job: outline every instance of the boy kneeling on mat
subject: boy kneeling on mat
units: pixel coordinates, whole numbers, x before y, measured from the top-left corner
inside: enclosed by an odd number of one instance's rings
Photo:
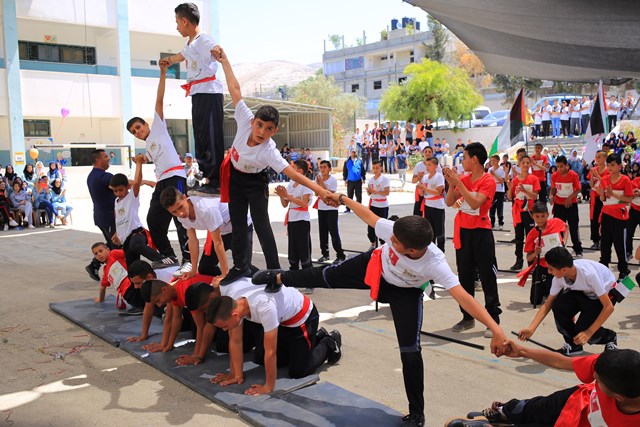
[[[615,350],[589,356],[572,358],[548,350],[527,348],[510,341],[510,351],[507,356],[516,358],[522,357],[531,359],[550,367],[567,370],[573,370],[582,384],[555,392],[548,396],[539,396],[524,400],[512,399],[505,403],[493,402],[491,407],[479,412],[469,413],[466,420],[458,418],[445,423],[446,427],[482,427],[507,423],[519,426],[563,426],[592,427],[597,426],[634,427],[640,425],[640,353],[631,349]]]
[[[492,333],[491,352],[500,355],[503,351],[503,345],[507,341],[503,331],[487,311],[468,293],[460,285],[457,276],[453,274],[441,250],[433,242],[433,232],[427,220],[418,216],[409,216],[393,221],[381,218],[366,207],[348,198],[342,194],[334,193],[331,197],[351,210],[370,226],[374,228],[377,236],[385,241],[383,245],[336,265],[315,267],[298,271],[263,270],[254,275],[252,281],[257,284],[267,284],[266,292],[289,292],[292,287],[314,287],[360,289],[370,289],[372,299],[390,304],[391,311],[399,345],[405,389],[409,403],[409,414],[402,418],[403,425],[424,426],[424,367],[421,353],[420,336],[423,314],[423,290],[431,288],[430,280],[434,280],[446,289],[460,305],[474,318],[485,324]]]

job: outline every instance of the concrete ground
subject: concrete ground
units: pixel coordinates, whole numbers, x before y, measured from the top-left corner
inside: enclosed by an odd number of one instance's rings
[[[246,425],[237,415],[214,404],[189,389],[48,310],[49,302],[95,297],[99,285],[87,277],[84,267],[90,259],[89,245],[103,237],[93,225],[90,200],[80,191],[85,182],[78,178],[77,198],[72,198],[75,208],[72,226],[44,229],[0,232],[0,254],[3,283],[0,317],[0,361],[3,367],[0,382],[0,424],[20,426],[111,426],[115,422],[122,425],[204,425],[229,426]],[[423,337],[427,426],[440,426],[447,418],[487,407],[492,401],[546,394],[575,384],[578,380],[570,373],[560,372],[530,361],[492,357],[488,349],[482,351],[445,341]],[[383,305],[376,313],[366,291],[317,289],[312,297],[322,315],[322,325],[329,330],[339,328],[343,337],[343,357],[339,364],[321,368],[320,378],[404,412],[408,410],[402,382],[400,359],[389,309]],[[482,337],[483,325],[457,335],[449,330],[461,317],[457,306],[445,291],[438,291],[436,301],[425,300],[424,330],[487,346],[490,341]],[[535,313],[528,301],[529,287],[519,288],[514,274],[499,273],[499,288],[503,311],[502,326],[507,334],[528,325]],[[620,347],[640,349],[640,292],[635,291],[618,307],[605,325],[617,331]],[[354,214],[341,214],[340,227],[344,248],[356,250],[367,250],[366,228]],[[270,215],[280,254],[286,253],[287,243],[282,220],[285,214],[276,197],[270,200]],[[555,348],[563,344],[550,315],[532,337]],[[408,191],[392,193],[390,214],[406,215],[411,213],[413,193]],[[500,268],[507,268],[514,262],[513,245],[497,243],[496,251]],[[587,225],[588,204],[580,205],[582,242],[589,246]],[[319,257],[316,220],[312,224],[313,255]],[[452,241],[447,241],[446,253],[449,264],[456,270]],[[255,239],[254,264],[263,268],[265,262]],[[447,231],[451,236],[454,211],[447,209]],[[494,232],[496,239],[509,240],[514,237],[508,232]],[[142,206],[146,206],[152,190],[143,187]],[[602,352],[602,346],[587,346],[586,350],[593,353]],[[585,251],[586,258],[597,260],[599,253]],[[169,234],[177,248],[175,231]],[[505,220],[510,229],[511,215],[507,214]],[[637,266],[632,266],[632,278],[638,271]],[[510,204],[505,204],[505,214],[510,212]],[[282,264],[288,264],[283,254]]]

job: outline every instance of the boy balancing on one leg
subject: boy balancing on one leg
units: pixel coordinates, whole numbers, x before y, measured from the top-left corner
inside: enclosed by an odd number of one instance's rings
[[[456,260],[461,287],[473,298],[475,287],[475,278],[479,275],[485,299],[485,307],[495,323],[499,323],[499,316],[501,312],[497,285],[495,247],[490,220],[488,215],[493,199],[496,187],[494,178],[489,174],[484,172],[484,164],[487,159],[487,151],[480,142],[468,143],[464,149],[462,165],[467,175],[459,176],[453,169],[443,168],[443,173],[450,186],[445,199],[446,206],[452,206],[462,200],[459,211],[454,219],[454,246],[456,250]],[[461,305],[463,319],[452,327],[452,331],[458,332],[475,327],[474,316]],[[489,327],[484,334],[485,338],[491,337],[492,331]]]
[[[553,311],[556,327],[565,340],[565,345],[557,351],[569,356],[583,353],[583,344],[601,344],[605,346],[605,350],[612,350],[617,348],[617,336],[615,332],[602,326],[614,311],[614,306],[609,293],[616,285],[615,277],[608,268],[594,261],[581,259],[574,261],[568,250],[563,247],[555,247],[545,254],[545,258],[549,273],[554,276],[549,297],[544,304],[538,311],[530,325],[519,332],[519,339],[525,340],[531,337],[549,312]],[[575,322],[574,319],[578,313],[581,313]]]
[[[275,108],[267,105],[260,107],[254,116],[243,100],[240,87],[227,56],[222,49],[216,48],[214,54],[223,67],[231,98],[236,109],[234,115],[238,128],[232,147],[222,166],[221,175],[222,180],[221,189],[222,202],[229,200],[230,217],[233,229],[233,245],[232,250],[234,266],[220,284],[225,285],[251,273],[246,257],[247,213],[250,208],[255,229],[269,268],[279,268],[278,251],[269,220],[268,209],[268,197],[267,168],[271,167],[276,173],[283,173],[296,182],[312,190],[319,196],[328,197],[331,193],[296,171],[282,157],[271,137],[278,131],[279,113]]]
[[[217,374],[211,381],[223,385],[243,383],[243,347],[244,333],[248,328],[243,327],[243,323],[257,324],[258,328],[251,328],[254,334],[256,363],[264,364],[266,377],[264,384],[253,384],[244,393],[248,395],[258,395],[272,392],[275,387],[278,366],[288,365],[289,377],[299,378],[312,374],[326,361],[330,364],[336,364],[341,358],[341,334],[335,330],[328,333],[322,328],[318,330],[319,315],[317,309],[311,300],[296,289],[286,288],[276,294],[265,294],[264,286],[259,288],[252,285],[253,290],[245,288],[250,284],[249,279],[243,278],[221,289],[223,296],[213,298],[209,304],[206,314],[207,322],[229,332],[230,372]]]
[[[189,195],[209,197],[219,193],[219,185],[220,167],[223,160],[224,147],[223,124],[223,86],[216,78],[218,64],[211,52],[217,44],[212,37],[200,31],[199,24],[200,14],[196,5],[192,3],[182,3],[175,8],[175,13],[177,29],[181,36],[189,38],[181,53],[161,59],[160,64],[170,65],[177,62],[186,61],[187,79],[187,84],[182,86],[187,96],[191,95],[192,115],[196,151],[195,155],[204,176],[208,180],[205,184],[191,191]]]
[[[506,341],[504,333],[488,312],[460,286],[457,278],[447,264],[444,255],[432,241],[433,232],[427,220],[418,216],[409,216],[393,221],[380,218],[367,208],[341,194],[335,193],[332,197],[352,210],[368,225],[375,228],[376,234],[386,242],[380,247],[349,259],[340,264],[295,271],[264,270],[256,273],[252,279],[254,283],[267,283],[266,291],[277,292],[282,286],[363,289],[369,289],[372,299],[390,304],[400,351],[405,389],[409,403],[409,414],[402,418],[405,425],[424,426],[424,369],[421,352],[420,331],[422,326],[423,290],[430,288],[430,279],[444,286],[465,311],[484,324],[492,331],[491,352],[499,355],[503,351],[502,343]]]
[[[344,261],[346,257],[342,247],[338,226],[338,207],[328,205],[318,198],[314,206],[318,208],[318,222],[320,241],[320,247],[322,256],[317,262],[326,262],[330,259],[329,255],[328,237],[331,236],[331,241],[336,254],[336,262]],[[324,160],[319,163],[320,173],[316,180],[319,186],[334,193],[337,189],[337,180],[330,175],[331,171],[331,162]]]
[[[147,221],[151,238],[163,257],[162,262],[168,265],[177,265],[178,262],[168,237],[168,230],[172,217],[176,228],[179,242],[182,253],[182,265],[177,275],[191,270],[190,257],[188,250],[188,240],[186,231],[177,219],[173,218],[160,204],[159,200],[161,192],[166,188],[173,187],[184,190],[186,186],[186,174],[174,145],[168,132],[163,112],[167,63],[160,62],[160,75],[155,106],[154,122],[150,125],[139,117],[134,117],[127,122],[126,129],[137,138],[145,142],[146,152],[146,157],[154,163],[157,182],[151,199],[147,216]]]
[[[510,341],[508,357],[519,358],[528,358],[553,368],[574,371],[582,384],[544,396],[539,396],[524,400],[512,399],[505,403],[493,402],[492,406],[479,413],[470,413],[468,418],[475,418],[481,415],[490,422],[499,424],[506,423],[521,426],[566,426],[587,427],[600,426],[633,427],[640,425],[640,353],[632,349],[616,350],[590,356],[571,358],[548,350],[528,348]],[[447,423],[447,427],[487,427],[487,421],[477,419],[473,420],[456,419]]]

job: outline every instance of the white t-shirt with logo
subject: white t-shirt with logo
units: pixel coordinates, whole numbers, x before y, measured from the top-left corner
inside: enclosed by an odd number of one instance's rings
[[[324,181],[324,186],[325,184],[326,189],[332,192],[336,192],[338,185],[336,178],[330,175],[328,179]],[[329,206],[320,199],[319,198],[318,205],[318,210],[327,211],[337,211],[338,207]]]
[[[186,178],[185,172],[178,154],[168,132],[165,120],[161,119],[156,112],[154,115],[154,119],[150,128],[150,132],[145,142],[146,153],[146,157],[154,163],[156,179],[159,181],[175,176]]]
[[[431,178],[428,174],[424,175],[421,181],[429,190],[437,190],[438,187],[445,187],[445,180],[443,175],[436,172]],[[445,209],[445,204],[443,195],[437,196],[424,192],[424,200],[425,206],[433,208],[441,209]]]
[[[494,172],[495,176],[491,175],[494,177],[494,181],[496,182],[496,192],[505,192],[505,186],[504,182],[505,176],[506,178],[506,173],[503,168],[504,167],[498,166],[498,168],[494,170],[492,166],[489,170]],[[499,182],[497,178],[501,179],[504,181],[500,182]]]
[[[589,115],[591,112],[591,101],[587,100],[581,104],[581,114],[584,115]]]
[[[376,223],[375,232],[378,237],[386,242],[382,247],[382,277],[390,284],[405,288],[418,288],[430,280],[441,285],[446,289],[450,289],[459,284],[458,278],[451,270],[442,252],[435,244],[431,243],[422,257],[418,259],[411,259],[397,252],[390,241],[390,237],[393,233],[393,220],[379,219]]]
[[[618,111],[620,108],[620,103],[617,101],[615,101],[608,104],[607,114],[610,115],[616,115]]]
[[[370,178],[368,182],[368,187],[377,191],[383,191],[387,188],[390,188],[390,181],[386,176],[381,174],[377,179],[374,177]],[[371,201],[371,205],[369,206],[382,208],[390,206],[386,196],[378,194],[370,194]]]
[[[231,161],[234,167],[239,171],[245,173],[259,173],[270,166],[275,172],[279,173],[288,166],[287,162],[281,155],[272,139],[252,147],[247,144],[252,131],[251,122],[254,116],[243,100],[240,100],[236,106],[234,117],[237,123],[238,127],[231,150]]]
[[[417,176],[420,172],[422,172],[427,175],[427,171],[426,166],[424,162],[420,162],[414,167],[413,174],[413,175]],[[442,173],[442,168],[440,164],[438,164],[437,169],[437,173]]]
[[[116,234],[122,245],[132,232],[142,226],[138,213],[140,205],[139,198],[134,196],[134,193],[131,189],[124,198],[115,201],[115,208]]]
[[[289,222],[302,221],[310,221],[310,215],[308,208],[312,203],[314,192],[310,189],[300,184],[295,183],[294,181],[290,181],[287,187],[287,191],[293,198],[302,199],[304,195],[310,195],[307,205],[306,205],[307,210],[296,210],[295,208],[305,207],[305,205],[301,206],[291,202],[289,203],[288,220]]]
[[[187,82],[204,79],[215,75],[218,67],[218,62],[212,56],[210,51],[217,44],[213,38],[208,34],[200,33],[191,43],[187,42],[181,53],[185,59],[185,64],[187,72]],[[217,78],[216,80],[195,84],[190,88],[190,95],[201,93],[223,93],[223,85]]]
[[[577,271],[576,279],[574,283],[570,283],[567,278],[553,278],[550,291],[550,295],[555,296],[565,289],[576,291],[582,291],[588,297],[592,299],[596,299],[608,293],[612,288],[616,281],[614,274],[605,266],[597,262],[588,260],[574,260],[574,265]]]
[[[206,198],[194,196],[187,198],[192,203],[195,214],[195,219],[193,220],[187,217],[185,218],[178,218],[179,222],[183,225],[185,229],[206,230],[213,232],[219,229],[224,224],[224,220],[221,213],[221,204],[218,198]],[[228,207],[227,209],[227,216],[228,214]]]
[[[549,105],[542,107],[542,121],[549,121],[550,119],[550,114],[552,110],[552,107]]]

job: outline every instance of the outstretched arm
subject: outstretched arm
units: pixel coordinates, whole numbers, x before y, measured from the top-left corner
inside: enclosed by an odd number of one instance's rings
[[[136,199],[139,194],[139,190],[142,183],[142,166],[146,160],[144,154],[139,154],[135,157],[135,161],[136,167],[135,172],[134,179],[132,183],[132,190]]]
[[[506,346],[510,351],[505,355],[514,358],[522,357],[531,359],[550,367],[567,370],[573,370],[572,358],[561,354],[544,349],[536,349],[523,346],[509,339]]]
[[[374,228],[380,217],[378,216],[365,206],[349,198],[343,194],[339,193],[332,193],[330,198],[335,202],[339,204],[343,204],[355,213],[361,219],[368,225]]]
[[[234,73],[231,65],[226,54],[223,49],[216,45],[211,52],[215,59],[219,61],[223,68],[229,92],[233,103],[235,107],[242,98],[240,85]]]
[[[160,67],[160,74],[157,92],[155,111],[161,120],[164,120],[163,109],[164,98],[166,81],[166,75],[168,63],[161,61],[159,65]]]

